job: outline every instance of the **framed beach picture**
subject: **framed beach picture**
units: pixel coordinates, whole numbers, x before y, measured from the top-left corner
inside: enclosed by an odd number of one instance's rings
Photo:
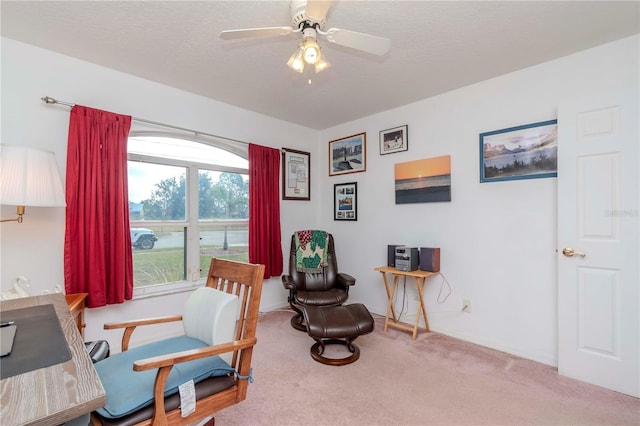
[[[479,144],[480,150],[480,182],[486,182],[553,177],[557,177],[557,119],[547,121],[512,127],[480,134]]]
[[[296,150],[283,148],[282,151],[282,200],[310,200],[310,153]]]
[[[384,130],[380,132],[380,155],[383,155],[397,152],[406,151],[408,150],[408,125],[403,125],[395,128]]]
[[[360,172],[366,171],[366,132],[335,140],[329,142],[329,176]]]
[[[334,184],[334,220],[342,220],[357,221],[357,182],[350,182],[352,183]]]
[[[451,201],[451,168],[450,155],[436,157],[395,164],[395,200],[396,204],[420,203],[429,202],[442,202]]]

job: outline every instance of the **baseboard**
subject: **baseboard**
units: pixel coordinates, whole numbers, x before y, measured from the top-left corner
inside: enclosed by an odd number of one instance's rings
[[[499,351],[544,364],[553,367],[557,367],[557,359],[541,354],[519,349],[503,343],[481,338],[462,332],[459,330],[454,330],[443,327],[434,326],[430,329],[435,332],[482,346]]]
[[[461,330],[444,327],[436,323],[429,322],[431,331],[492,349],[507,353],[557,368],[557,358],[548,356],[544,354],[536,353],[514,347],[505,342],[500,342],[484,338],[467,333]],[[415,324],[416,314],[403,315],[400,322],[412,326]],[[382,308],[378,307],[368,307],[371,313],[386,317],[386,307]],[[424,322],[422,317],[418,326],[424,328]]]
[[[265,313],[275,311],[287,310],[291,310],[289,306],[289,304],[278,304],[276,305],[260,306],[260,313]]]

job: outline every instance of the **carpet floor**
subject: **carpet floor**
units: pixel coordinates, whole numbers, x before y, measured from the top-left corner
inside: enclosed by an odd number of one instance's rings
[[[412,341],[410,333],[393,329],[383,332],[384,318],[375,316],[375,331],[355,340],[361,351],[360,359],[353,364],[337,367],[320,364],[311,358],[308,351],[314,341],[303,332],[294,330],[289,323],[292,312],[276,311],[260,315],[257,331],[258,341],[252,361],[254,382],[249,385],[247,400],[215,414],[216,426],[237,425],[640,425],[640,400],[632,397],[558,375],[555,368],[436,333],[420,333],[416,341]],[[325,356],[341,357],[348,353],[340,345],[328,347]]]

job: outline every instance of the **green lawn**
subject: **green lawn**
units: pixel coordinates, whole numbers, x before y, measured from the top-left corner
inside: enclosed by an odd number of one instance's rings
[[[134,287],[136,287],[182,281],[185,279],[184,272],[184,249],[166,248],[168,249],[137,250],[133,249],[134,275]],[[248,246],[239,247],[235,246],[225,250],[220,247],[214,247],[210,246],[201,248],[200,266],[201,270],[200,277],[206,276],[208,271],[211,258],[216,257],[226,259],[248,262]]]

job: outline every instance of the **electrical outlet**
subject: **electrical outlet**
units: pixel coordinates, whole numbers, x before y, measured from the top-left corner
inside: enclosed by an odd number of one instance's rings
[[[472,312],[471,311],[471,304],[470,299],[463,299],[462,304],[462,311],[468,313]]]

